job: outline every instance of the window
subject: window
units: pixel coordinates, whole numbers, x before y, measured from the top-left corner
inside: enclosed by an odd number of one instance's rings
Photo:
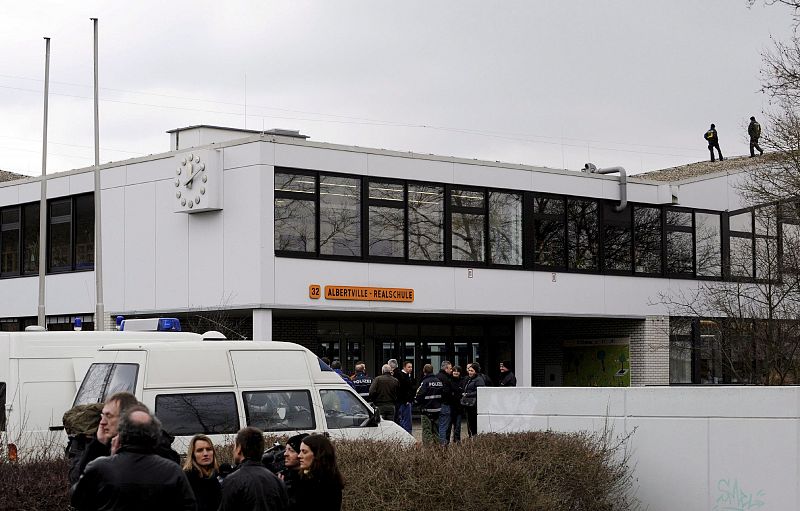
[[[71,248],[72,230],[72,202],[70,198],[51,201],[49,205],[49,267],[51,271],[71,270],[71,258],[72,252]]]
[[[155,405],[155,414],[161,420],[164,431],[174,436],[182,435],[207,434],[236,434],[239,429],[239,421],[235,396],[233,392],[219,392],[215,393],[177,394],[164,394],[156,396]]]
[[[75,262],[74,266],[76,270],[87,269],[93,269],[94,261],[94,202],[93,193],[75,197]]]
[[[781,216],[780,231],[780,255],[781,271],[793,273],[800,271],[800,203],[796,202],[781,204],[780,211]]]
[[[647,207],[633,206],[634,222],[635,272],[643,274],[660,275],[662,270],[662,239],[661,208]]]
[[[778,231],[777,222],[778,210],[776,205],[768,205],[756,208],[754,212],[755,238],[755,261],[754,259],[755,277],[758,279],[777,279],[778,275]]]
[[[609,272],[630,273],[632,269],[632,208],[627,208],[620,212],[615,211],[615,205],[607,202],[603,204],[603,237],[604,269]]]
[[[0,275],[18,275],[20,270],[20,250],[21,214],[20,207],[11,207],[0,210]]]
[[[560,198],[536,196],[534,200],[534,265],[552,268],[566,268],[565,249],[566,228],[565,223],[565,200]]]
[[[23,265],[23,274],[36,274],[39,270],[39,224],[40,218],[39,211],[41,206],[37,203],[22,205],[23,219],[23,239],[22,243]]]
[[[512,193],[489,192],[489,235],[491,263],[506,265],[522,265],[522,194]]]
[[[752,278],[754,274],[753,265],[753,218],[751,210],[739,213],[729,215],[729,246],[730,268],[730,276],[734,278]]]
[[[288,391],[271,391],[243,392],[243,399],[248,426],[256,427],[264,431],[287,431],[316,429],[312,409],[311,397],[309,390],[290,390]]]
[[[74,331],[74,322],[77,318],[81,320],[82,330],[87,331],[94,330],[94,315],[61,315],[57,316],[46,316],[46,327],[48,331]]]
[[[0,382],[0,431],[6,431],[6,418],[5,414],[6,406],[6,382]]]
[[[320,236],[319,249],[321,255],[348,256],[361,256],[360,217],[360,192],[361,188],[360,179],[352,178],[321,175],[320,180]]]
[[[450,193],[451,201],[452,261],[485,262],[485,195],[483,191],[458,188],[453,188]]]
[[[693,214],[689,211],[666,209],[666,231],[667,271],[669,275],[690,277],[694,275],[693,232]]]
[[[85,376],[74,401],[74,405],[103,402],[108,397],[118,392],[125,392],[134,393],[138,374],[138,364],[121,364],[101,363],[91,365]]]
[[[408,206],[409,260],[440,262],[444,260],[444,189],[440,186],[408,183]]]
[[[710,277],[722,277],[721,229],[720,215],[715,213],[707,213],[695,212],[695,251],[697,276]]]
[[[335,429],[361,427],[367,424],[370,417],[370,411],[358,398],[353,392],[346,390],[319,390],[328,429]]]
[[[275,172],[275,214],[274,250],[281,251],[315,253],[317,249],[316,220],[316,198],[317,180],[316,176],[303,174]]]
[[[596,201],[573,199],[569,199],[567,205],[568,247],[568,264],[571,269],[584,270],[598,270],[599,227],[598,206]]]
[[[405,257],[405,188],[402,183],[382,182],[370,182],[368,187],[369,213],[368,247],[370,256],[401,258]]]

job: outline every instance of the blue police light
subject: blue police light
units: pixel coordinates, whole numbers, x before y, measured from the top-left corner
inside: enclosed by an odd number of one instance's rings
[[[81,319],[76,317],[74,320],[73,325],[74,331],[81,331],[82,329],[82,321]]]
[[[116,316],[116,328],[117,330],[121,330],[122,328],[122,324],[124,321],[124,316],[120,315]]]
[[[176,318],[159,318],[158,322],[157,331],[166,331],[181,332],[181,326],[180,321]]]

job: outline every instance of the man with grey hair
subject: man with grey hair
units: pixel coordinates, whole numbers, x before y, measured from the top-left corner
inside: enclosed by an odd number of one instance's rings
[[[369,390],[369,400],[376,405],[382,418],[386,420],[394,420],[395,412],[395,404],[398,398],[399,383],[392,375],[392,369],[389,363],[382,366],[382,374],[374,378]]]
[[[183,510],[188,511],[197,509],[194,495],[185,474],[178,465],[155,454],[155,450],[161,434],[161,423],[142,405],[135,405],[126,409],[120,420],[118,439],[113,448],[114,452],[111,456],[99,458],[89,463],[84,473],[72,489],[71,505],[80,511],[107,509],[112,510]]]

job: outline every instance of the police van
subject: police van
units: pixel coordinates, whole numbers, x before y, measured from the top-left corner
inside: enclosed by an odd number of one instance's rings
[[[389,440],[412,445],[415,438],[394,422],[381,420],[380,415],[335,372],[308,349],[293,343],[277,342],[211,340],[208,334],[205,339],[123,343],[104,346],[98,350],[75,396],[74,405],[101,402],[119,390],[131,392],[155,413],[162,423],[164,430],[176,437],[175,449],[182,452],[193,434],[202,433],[209,435],[216,442],[230,442],[240,428],[251,425],[274,435],[290,435],[299,432],[328,432],[333,438]]]
[[[162,341],[199,341],[203,336],[190,333],[170,332],[50,332],[35,329],[24,332],[0,332],[0,459],[30,458],[35,455],[62,452],[66,441],[61,417],[72,405],[76,393],[99,347],[122,343],[136,343]],[[128,377],[123,371],[106,374],[103,384],[108,391],[126,388],[124,384]]]

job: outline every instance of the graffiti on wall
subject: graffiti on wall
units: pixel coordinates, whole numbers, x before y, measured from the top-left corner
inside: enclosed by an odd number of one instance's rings
[[[712,511],[748,511],[762,508],[765,504],[764,498],[766,494],[764,490],[760,489],[754,492],[746,492],[739,483],[737,478],[724,478],[717,481],[717,488],[718,494]]]

